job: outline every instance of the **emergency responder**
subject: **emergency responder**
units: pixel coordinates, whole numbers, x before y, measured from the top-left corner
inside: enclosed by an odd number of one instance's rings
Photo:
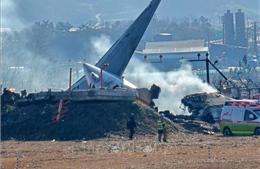
[[[136,123],[134,118],[134,114],[132,113],[128,119],[127,122],[127,129],[128,129],[130,133],[129,134],[129,140],[133,140],[133,136],[135,132]]]
[[[158,129],[158,138],[159,142],[161,142],[161,138],[163,134],[163,142],[167,142],[167,135],[166,126],[165,117],[163,113],[161,113],[160,116],[160,118],[157,123]]]
[[[27,93],[25,89],[22,91],[21,92],[21,97],[24,98],[27,96]]]

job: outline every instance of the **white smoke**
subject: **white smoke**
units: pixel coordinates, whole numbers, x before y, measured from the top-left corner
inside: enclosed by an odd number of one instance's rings
[[[96,14],[98,15],[95,15],[96,20],[97,18],[97,22],[95,26],[97,28],[98,28],[102,26],[102,21],[101,14]]]
[[[155,105],[158,106],[159,111],[170,110],[171,113],[175,114],[179,114],[184,113],[179,107],[181,103],[181,99],[187,95],[199,92],[204,92],[215,91],[217,90],[213,88],[206,83],[203,82],[197,75],[193,73],[191,65],[187,64],[182,64],[178,71],[164,72],[160,72],[151,66],[147,64],[143,64],[140,61],[133,58],[129,64],[126,73],[126,79],[132,82],[141,88],[146,86],[149,90],[152,84],[156,84],[160,86],[161,92],[158,99],[154,99]],[[145,73],[149,71],[151,73]]]
[[[17,13],[16,12],[16,6],[13,0],[1,0],[1,28],[8,28],[12,30],[19,30],[25,27],[24,26],[24,25],[20,19]]]
[[[91,43],[93,47],[93,49],[91,53],[93,54],[90,54],[94,57],[90,58],[90,62],[87,62],[93,64],[97,62],[107,51],[112,45],[110,37],[105,35],[101,35],[100,37],[93,37],[89,40],[91,40]]]

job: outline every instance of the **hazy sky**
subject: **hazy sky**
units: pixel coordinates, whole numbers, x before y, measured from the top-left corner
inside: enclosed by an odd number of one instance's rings
[[[123,19],[130,20],[135,20],[136,18],[146,7],[149,4],[150,0],[1,0],[1,28],[9,28],[13,30],[18,30],[29,26],[35,22],[39,22],[48,20],[54,22],[69,22],[75,26],[81,25],[91,21],[96,21],[95,16],[99,14],[102,19],[107,20]],[[227,9],[234,13],[239,9],[242,9],[247,19],[259,20],[259,0],[175,0],[162,0],[156,12],[159,19],[172,18],[177,19],[204,16],[217,22],[220,15],[223,15]],[[170,110],[177,113],[180,111],[179,107],[181,98],[190,93],[215,90],[203,82],[197,77],[192,74],[190,66],[184,65],[176,72],[163,73],[164,79],[161,74],[157,76],[153,75],[154,78],[149,77],[149,81],[145,78],[137,79],[138,83],[140,83],[140,87],[145,87],[149,88],[154,83],[159,82],[162,88],[162,92],[159,100],[156,100],[156,104],[160,110]],[[42,84],[42,78],[34,79],[33,89],[38,90],[52,87],[48,84]],[[131,61],[128,67],[135,66],[134,60]],[[101,50],[97,50],[105,53],[103,45]],[[138,67],[137,73],[141,72],[141,67]],[[93,46],[96,48],[97,43],[93,42]],[[98,38],[103,42],[104,42],[103,38]],[[163,99],[163,97],[167,97],[167,99]],[[29,58],[31,55],[27,54]],[[94,39],[93,41],[98,41]]]
[[[74,25],[79,25],[96,20],[95,15],[100,14],[101,18],[105,20],[118,19],[134,20],[150,2],[150,0],[73,0],[1,0],[1,27],[15,29],[25,27],[37,21],[42,21],[47,20],[55,22],[61,21],[64,22],[69,22]],[[193,1],[189,0],[162,0],[156,12],[157,16],[161,19],[166,18],[174,18],[179,19],[187,17],[200,16],[204,16],[211,19],[215,19],[224,14],[227,9],[230,9],[234,14],[239,8],[245,13],[247,18],[254,19],[259,19],[259,0],[197,0]]]

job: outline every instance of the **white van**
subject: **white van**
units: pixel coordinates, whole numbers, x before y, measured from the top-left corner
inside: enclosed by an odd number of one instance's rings
[[[226,101],[222,109],[219,121],[220,129],[224,136],[237,135],[235,134],[242,135],[252,135],[250,134],[260,135],[260,102],[256,100],[229,100],[231,101]]]

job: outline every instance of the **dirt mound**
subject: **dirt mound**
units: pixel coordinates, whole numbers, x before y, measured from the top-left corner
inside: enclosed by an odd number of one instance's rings
[[[156,123],[159,117],[158,113],[152,109],[136,101],[137,102],[101,102],[95,103],[91,102],[87,103],[79,103],[71,102],[67,105],[68,109],[61,121],[55,124],[52,119],[54,111],[57,111],[57,105],[49,104],[48,103],[34,104],[22,107],[14,106],[8,106],[2,107],[1,122],[2,140],[10,140],[10,139],[31,141],[42,140],[88,140],[100,138],[110,137],[114,135],[127,137],[128,133],[126,129],[126,121],[131,113],[135,113],[135,118],[138,123],[138,126],[136,132],[137,135],[153,135],[157,134],[157,128]],[[185,129],[169,120],[167,120],[169,132],[173,133],[186,131]]]

